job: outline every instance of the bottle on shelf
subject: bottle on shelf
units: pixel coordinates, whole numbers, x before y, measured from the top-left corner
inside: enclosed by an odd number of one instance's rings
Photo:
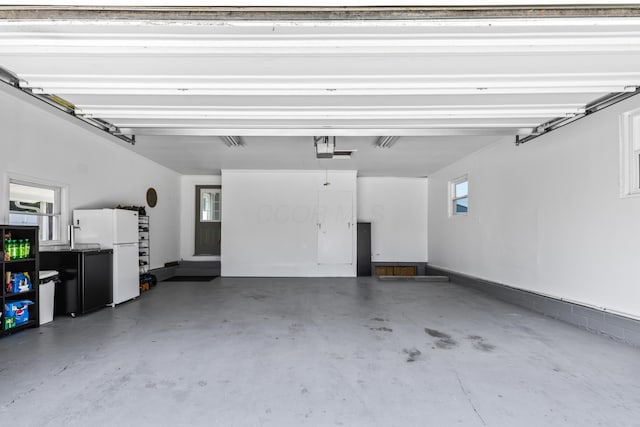
[[[24,258],[29,258],[30,256],[31,249],[30,245],[30,241],[27,237],[23,240],[25,241],[24,252]]]
[[[18,259],[22,259],[25,258],[25,244],[24,239],[18,239]]]
[[[10,259],[13,260],[18,259],[18,244],[17,240],[13,239],[9,241],[9,245]]]

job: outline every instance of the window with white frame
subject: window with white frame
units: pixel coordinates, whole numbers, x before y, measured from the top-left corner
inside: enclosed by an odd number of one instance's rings
[[[61,235],[62,215],[61,203],[62,187],[43,185],[10,179],[9,184],[9,224],[14,225],[39,225],[40,241],[56,241],[62,239]]]
[[[200,205],[200,222],[221,222],[221,189],[203,188],[200,191],[200,196],[201,200]]]
[[[450,215],[464,215],[468,213],[469,203],[468,178],[466,175],[450,181]]]
[[[626,113],[621,116],[620,125],[620,170],[621,196],[623,197],[640,195],[640,108]]]

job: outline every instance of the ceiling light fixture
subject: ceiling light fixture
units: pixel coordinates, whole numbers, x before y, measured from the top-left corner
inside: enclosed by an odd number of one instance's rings
[[[395,142],[399,139],[399,136],[382,136],[378,137],[375,143],[376,147],[389,148],[396,143]]]
[[[244,142],[241,137],[237,136],[220,136],[220,137],[228,147],[239,147],[244,146]]]

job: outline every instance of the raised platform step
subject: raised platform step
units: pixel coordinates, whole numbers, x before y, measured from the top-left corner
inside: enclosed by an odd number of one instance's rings
[[[180,261],[176,269],[175,274],[177,276],[219,276],[221,272],[221,265],[220,261]]]
[[[222,262],[218,261],[187,261],[183,260],[178,262],[178,267],[185,268],[201,268],[205,269],[212,268],[220,268]]]
[[[220,268],[192,268],[178,267],[175,272],[175,276],[219,276],[221,272]]]
[[[416,281],[433,282],[449,282],[449,276],[426,275],[416,276],[404,276],[386,275],[382,275],[377,277],[380,280],[387,280],[385,281],[394,280]]]

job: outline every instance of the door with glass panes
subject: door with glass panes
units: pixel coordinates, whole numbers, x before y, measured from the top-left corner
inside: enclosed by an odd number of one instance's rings
[[[195,237],[195,255],[220,255],[221,241],[221,186],[196,186],[196,200]]]

